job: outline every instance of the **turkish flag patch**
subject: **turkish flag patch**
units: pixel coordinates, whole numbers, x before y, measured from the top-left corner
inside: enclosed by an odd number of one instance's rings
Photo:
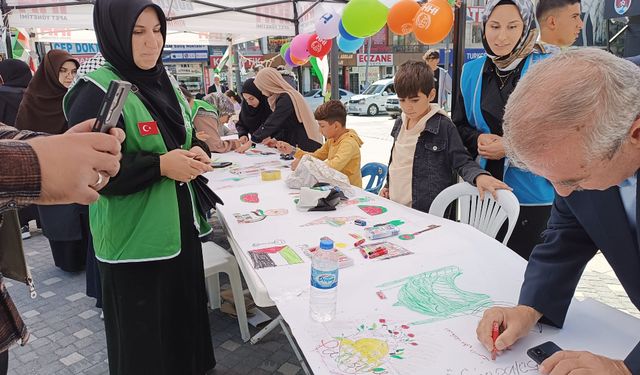
[[[153,121],[149,121],[151,122],[139,122],[138,124],[138,128],[141,136],[155,135],[159,134],[158,125],[157,127],[157,122]]]

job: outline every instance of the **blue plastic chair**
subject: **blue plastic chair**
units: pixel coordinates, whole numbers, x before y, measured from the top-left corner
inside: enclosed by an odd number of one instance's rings
[[[362,167],[361,172],[363,178],[369,175],[369,179],[365,189],[367,191],[374,194],[378,194],[382,187],[387,176],[388,171],[388,167],[384,164],[372,162],[373,163],[368,163]]]

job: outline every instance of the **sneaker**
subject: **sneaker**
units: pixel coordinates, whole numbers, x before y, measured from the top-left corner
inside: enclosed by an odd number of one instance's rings
[[[31,237],[31,234],[29,230],[29,226],[27,225],[21,227],[21,235],[22,239],[27,239]]]
[[[104,320],[104,312],[102,311],[101,310],[100,319]]]

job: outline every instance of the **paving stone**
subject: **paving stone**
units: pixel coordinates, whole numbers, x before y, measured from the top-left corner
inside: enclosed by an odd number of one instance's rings
[[[48,291],[40,294],[41,297],[46,299],[52,297],[56,295],[57,294],[51,291]]]
[[[36,310],[30,310],[22,314],[22,317],[28,319],[36,316],[41,314]]]
[[[78,353],[76,352],[75,352],[65,357],[60,359],[60,360],[64,365],[69,366],[70,366],[84,359],[84,357]]]
[[[73,335],[79,339],[82,339],[89,336],[93,334],[93,332],[85,328],[81,330],[74,333]]]
[[[278,368],[278,373],[285,375],[294,375],[298,373],[298,371],[302,368],[299,366],[297,366],[287,362]]]
[[[65,299],[71,302],[74,302],[83,298],[86,296],[84,293],[76,293],[66,297]]]
[[[61,281],[62,281],[62,279],[58,277],[55,277],[48,279],[42,282],[42,284],[49,286],[50,286]]]
[[[80,317],[84,319],[88,319],[97,315],[99,315],[99,313],[93,310],[87,310],[77,315]]]
[[[232,352],[241,347],[241,344],[239,344],[231,340],[229,340],[220,345],[220,346],[225,349]]]

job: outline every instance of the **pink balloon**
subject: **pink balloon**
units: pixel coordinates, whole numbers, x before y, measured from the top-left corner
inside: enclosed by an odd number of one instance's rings
[[[306,60],[310,55],[310,54],[307,48],[310,39],[312,35],[310,34],[302,34],[295,36],[291,42],[290,48],[291,54],[297,58],[302,60]]]

